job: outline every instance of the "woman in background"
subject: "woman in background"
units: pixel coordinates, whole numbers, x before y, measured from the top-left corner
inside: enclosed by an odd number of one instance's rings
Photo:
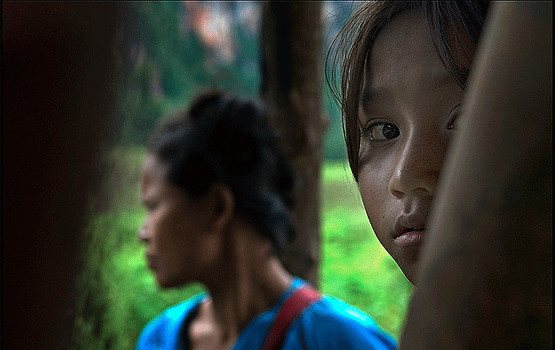
[[[258,105],[221,92],[212,91],[201,94],[187,111],[168,119],[151,137],[141,179],[141,200],[148,210],[148,217],[138,236],[147,244],[146,256],[161,288],[177,287],[193,282],[201,282],[208,291],[165,311],[145,327],[137,343],[137,349],[272,349],[395,349],[395,341],[380,329],[369,316],[339,300],[320,295],[304,281],[289,274],[276,255],[294,236],[290,218],[294,174],[276,147],[267,119]]]

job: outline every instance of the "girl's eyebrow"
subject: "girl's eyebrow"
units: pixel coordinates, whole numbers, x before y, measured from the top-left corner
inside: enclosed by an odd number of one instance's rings
[[[374,102],[385,99],[386,94],[388,93],[383,89],[376,89],[369,87],[367,87],[362,90],[359,100],[359,104],[362,106],[367,105]]]
[[[374,88],[370,86],[367,86],[362,89],[361,94],[359,100],[359,104],[362,106],[377,102],[386,98],[388,94],[387,88],[381,87]],[[433,73],[429,81],[431,88],[436,89],[443,87],[444,85],[456,83],[450,73],[446,71]]]
[[[441,73],[434,74],[431,79],[431,86],[435,88],[439,88],[447,84],[451,84],[456,83],[452,75],[448,72],[439,72]]]

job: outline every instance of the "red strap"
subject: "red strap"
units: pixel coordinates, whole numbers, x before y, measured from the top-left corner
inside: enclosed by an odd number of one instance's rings
[[[264,344],[261,350],[277,350],[281,344],[288,329],[291,324],[302,312],[305,309],[322,296],[311,287],[306,285],[296,290],[285,300],[268,333]]]

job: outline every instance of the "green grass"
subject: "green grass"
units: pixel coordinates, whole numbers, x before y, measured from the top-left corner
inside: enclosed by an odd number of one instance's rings
[[[323,225],[322,234],[321,291],[343,300],[371,315],[379,325],[398,339],[402,328],[402,324],[413,287],[406,279],[396,264],[383,248],[375,236],[366,216],[356,184],[350,173],[347,162],[326,162],[323,167],[322,186],[323,199],[321,216]]]
[[[141,330],[150,320],[164,309],[202,291],[202,286],[194,285],[172,290],[158,290],[155,281],[144,260],[144,247],[137,238],[137,232],[145,217],[145,211],[139,207],[138,183],[144,154],[143,148],[125,149],[115,149],[107,160],[112,173],[107,181],[110,195],[101,198],[109,204],[104,207],[105,211],[94,216],[90,223],[85,247],[86,257],[79,282],[80,294],[75,325],[75,349],[132,349]],[[379,325],[398,339],[412,287],[376,239],[368,222],[355,184],[345,162],[329,162],[324,164],[322,178],[322,231],[321,292],[339,298],[371,315]]]

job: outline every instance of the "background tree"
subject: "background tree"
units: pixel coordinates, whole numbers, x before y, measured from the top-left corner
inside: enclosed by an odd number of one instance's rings
[[[318,286],[318,268],[320,257],[320,173],[326,124],[322,111],[321,65],[322,57],[322,6],[320,2],[270,2],[263,3],[262,22],[262,79],[261,94],[269,109],[271,121],[286,155],[296,168],[300,176],[299,186],[296,195],[296,204],[294,215],[297,237],[290,248],[285,252],[282,258],[286,267],[294,274],[310,281],[314,286]]]

